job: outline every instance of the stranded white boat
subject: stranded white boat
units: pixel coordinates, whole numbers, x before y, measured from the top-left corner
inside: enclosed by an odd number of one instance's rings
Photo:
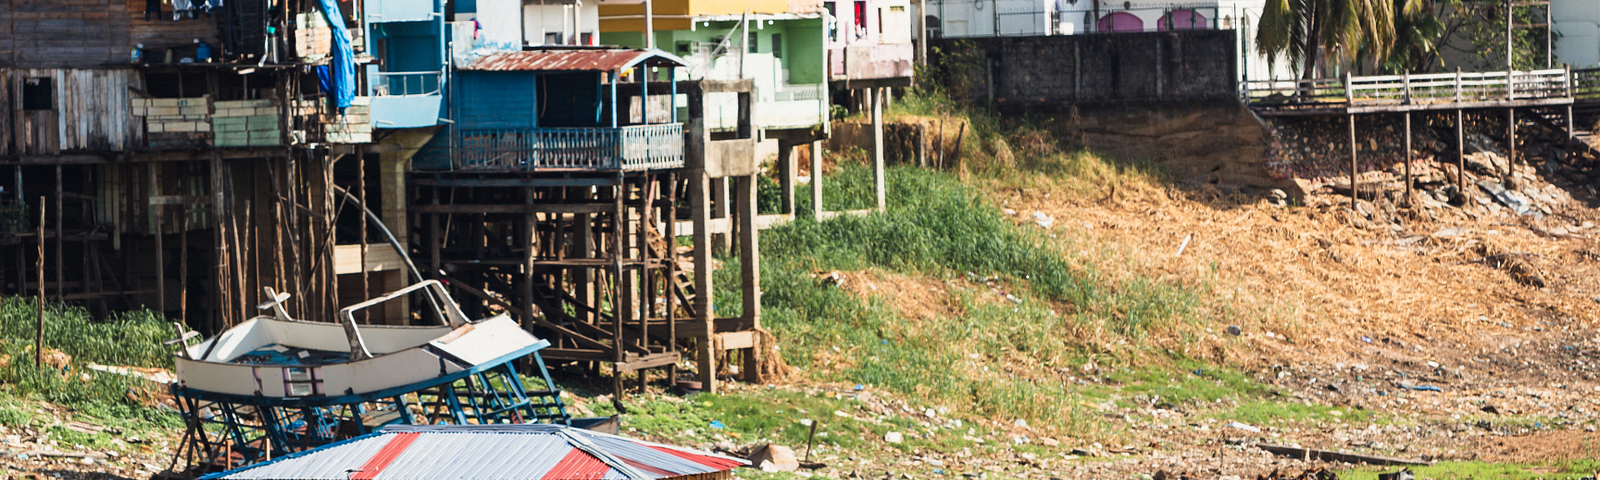
[[[532,353],[550,344],[525,331],[505,314],[470,322],[438,281],[430,280],[340,310],[338,323],[314,322],[291,319],[281,304],[289,295],[267,294],[274,299],[261,307],[270,308],[274,315],[253,318],[200,343],[177,349],[176,371],[181,389],[216,397],[278,398],[296,404],[338,404],[396,395],[460,378]],[[428,326],[357,325],[354,312],[424,289],[444,317],[446,325]]]

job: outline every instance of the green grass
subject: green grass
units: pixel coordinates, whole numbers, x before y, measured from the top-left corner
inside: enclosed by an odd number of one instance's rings
[[[950,173],[896,166],[888,170],[889,211],[865,216],[843,216],[821,222],[810,220],[808,196],[801,195],[796,222],[761,232],[763,323],[781,338],[785,360],[811,371],[817,380],[859,383],[911,395],[973,414],[1054,426],[1092,436],[1110,435],[1098,413],[1072,407],[1103,394],[1078,386],[1056,371],[1071,371],[1088,360],[1105,365],[1129,365],[1138,356],[1177,357],[1144,344],[1151,332],[1175,332],[1177,324],[1199,320],[1199,297],[1180,286],[1143,279],[1119,282],[1084,262],[1073,262],[1055,240],[1030,223],[1018,226],[980,192]],[[954,286],[950,293],[963,314],[938,321],[911,323],[878,297],[863,298],[816,280],[812,273],[836,270],[851,272],[871,269],[941,279]],[[825,181],[824,200],[831,210],[869,206],[872,200],[871,170],[861,163],[845,160]],[[738,258],[725,258],[717,276],[717,316],[735,316],[741,313]],[[968,281],[969,276],[990,278],[1021,302],[986,300],[995,296],[984,283]],[[1026,365],[1027,372],[1004,372],[1006,365]],[[1225,384],[1238,391],[1242,376],[1233,376]],[[824,357],[839,357],[840,364],[822,365]]]
[[[1596,471],[1600,471],[1600,459],[1590,458],[1533,465],[1490,463],[1476,461],[1442,462],[1429,466],[1409,467],[1417,479],[1449,480],[1544,480],[1575,479],[1592,477]],[[1381,473],[1398,471],[1399,467],[1361,467],[1340,473],[1342,480],[1376,480]]]
[[[90,371],[85,367],[90,363],[121,366],[172,368],[172,358],[160,341],[175,336],[164,317],[148,311],[127,312],[105,320],[95,320],[81,307],[52,303],[46,303],[44,342],[47,350],[56,350],[72,357],[64,369],[45,364],[42,369],[35,366],[34,353],[37,320],[36,304],[32,298],[0,297],[0,396],[7,397],[9,403],[0,404],[0,423],[23,423],[43,420],[16,401],[23,400],[48,401],[77,411],[103,425],[121,422],[170,422],[173,416],[129,403],[130,390],[153,388],[153,384],[138,378]]]

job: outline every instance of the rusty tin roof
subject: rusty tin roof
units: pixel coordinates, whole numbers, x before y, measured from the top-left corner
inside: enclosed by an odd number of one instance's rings
[[[615,49],[538,49],[515,52],[500,52],[486,55],[458,68],[462,70],[487,71],[612,71],[631,68],[641,63],[653,66],[682,66],[687,64],[682,59],[661,50]]]

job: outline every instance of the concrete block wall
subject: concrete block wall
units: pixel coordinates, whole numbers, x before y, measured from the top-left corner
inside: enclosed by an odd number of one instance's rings
[[[1067,105],[1136,102],[1167,102],[1231,100],[1237,98],[1235,32],[1230,30],[1185,30],[1181,31],[1082,35],[942,39],[935,44],[948,52],[981,51],[981,59],[962,74],[969,79],[967,95],[980,99],[992,99],[997,105],[1027,108],[1059,108]]]
[[[130,99],[130,114],[135,117],[142,117],[146,132],[151,134],[211,132],[211,116],[209,98],[203,96],[188,98],[138,98]]]
[[[224,101],[215,102],[216,111],[214,121],[215,146],[222,147],[271,146],[282,145],[282,130],[278,108],[272,99]]]
[[[372,128],[370,110],[370,97],[355,97],[342,114],[326,114],[334,109],[326,107],[326,99],[304,100],[295,102],[295,115],[304,118],[312,119],[320,125],[323,142],[345,144],[370,143],[372,139]]]

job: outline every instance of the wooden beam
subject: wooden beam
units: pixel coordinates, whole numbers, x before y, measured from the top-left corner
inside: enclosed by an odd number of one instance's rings
[[[608,212],[613,206],[608,203],[592,202],[583,203],[549,204],[456,204],[440,205],[428,204],[411,206],[411,210],[417,213],[444,213],[448,214],[477,213],[532,214],[543,213],[572,214],[592,214]]]
[[[1385,466],[1422,466],[1431,465],[1431,463],[1419,460],[1372,455],[1365,455],[1297,447],[1260,443],[1255,447],[1279,455],[1303,460],[1334,461],[1355,464],[1361,464]]]

